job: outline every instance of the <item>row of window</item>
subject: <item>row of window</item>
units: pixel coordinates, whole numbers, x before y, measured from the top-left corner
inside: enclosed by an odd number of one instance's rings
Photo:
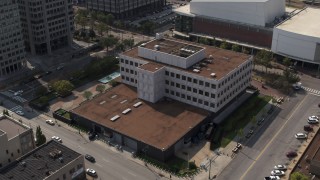
[[[171,80],[171,82],[167,80],[165,80],[165,84],[168,85],[170,85],[172,87],[179,88],[183,90],[184,90],[198,94],[213,98],[215,98],[215,94],[214,93],[210,93],[206,91],[204,91],[200,89],[189,87],[191,86],[182,85],[178,83],[172,82]]]
[[[130,82],[137,84],[137,80],[133,78],[131,78],[127,76],[122,75],[121,77],[122,79],[127,81]]]
[[[120,62],[126,64],[130,64],[132,67],[134,65],[136,67],[143,65],[136,62],[131,61],[123,59],[121,59]]]

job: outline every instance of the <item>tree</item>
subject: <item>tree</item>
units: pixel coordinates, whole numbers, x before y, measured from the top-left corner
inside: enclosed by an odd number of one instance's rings
[[[62,80],[54,82],[53,87],[53,88],[60,96],[64,97],[70,94],[71,94],[72,90],[74,89],[74,85],[69,81],[65,80]]]
[[[79,25],[80,25],[82,29],[85,29],[85,27],[88,23],[88,21],[86,17],[79,17],[79,19],[77,21]]]
[[[240,52],[241,50],[241,49],[239,45],[235,44],[233,44],[231,49],[233,50],[231,51]]]
[[[3,115],[10,116],[9,111],[7,109],[3,109]]]
[[[126,47],[130,47],[131,50],[134,45],[134,39],[125,39],[123,42],[123,43],[125,46]]]
[[[75,30],[74,32],[74,36],[79,36],[80,33],[79,30]]]
[[[103,36],[103,32],[107,31],[108,33],[108,26],[104,23],[99,23],[96,27],[99,35],[102,37]]]
[[[220,48],[225,49],[229,49],[229,42],[228,44],[225,40],[220,44]]]
[[[252,125],[255,125],[257,123],[256,116],[252,116],[251,121]]]
[[[41,129],[40,126],[37,126],[36,131],[36,137],[37,141],[36,142],[36,146],[39,146],[45,143],[46,143],[46,138],[44,134],[43,134]]]
[[[85,30],[83,30],[85,29],[81,30],[79,35],[81,38],[85,38],[87,35]]]
[[[114,21],[115,17],[111,14],[109,14],[105,17],[105,21],[108,25],[112,25]]]
[[[93,95],[91,91],[86,91],[83,93],[84,99],[85,97],[88,101],[92,96]]]
[[[202,37],[199,39],[199,43],[207,45],[209,44],[209,42],[207,38]]]
[[[118,41],[118,39],[111,35],[107,36],[109,37],[103,38],[102,38],[101,42],[103,47],[106,47],[108,52],[110,46],[111,47],[112,47],[116,45]]]
[[[283,60],[283,64],[288,67],[291,65],[291,59],[287,57],[286,56]]]
[[[309,179],[308,176],[305,175],[300,172],[295,172],[291,174],[291,176],[290,180],[308,180]]]
[[[261,65],[265,67],[266,68],[266,72],[267,72],[267,68],[271,67],[271,62],[273,54],[272,52],[264,50],[260,50],[262,51],[259,51],[256,55],[254,59],[254,65]]]
[[[113,80],[112,80],[108,83],[113,87],[114,87],[118,84],[117,81]]]
[[[105,92],[103,91],[107,88],[105,86],[100,84],[101,85],[97,85],[96,87],[96,91],[101,92],[99,93]]]
[[[124,43],[119,42],[121,43],[118,42],[115,47],[115,50],[118,51],[124,51],[125,49],[125,47]]]
[[[89,32],[88,36],[92,39],[91,40],[96,37],[95,31],[92,29],[90,29]]]
[[[286,80],[291,84],[295,83],[300,81],[300,79],[298,75],[294,73],[293,73],[289,70],[287,69],[283,71],[283,76],[285,79]]]
[[[152,34],[154,32],[155,26],[154,22],[148,20],[146,21],[141,22],[140,30],[144,33],[147,34]]]

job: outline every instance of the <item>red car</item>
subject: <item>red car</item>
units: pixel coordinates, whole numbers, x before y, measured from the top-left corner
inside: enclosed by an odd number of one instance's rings
[[[313,131],[313,129],[311,125],[305,125],[304,128],[305,131]]]
[[[297,156],[297,153],[293,151],[289,151],[291,152],[287,152],[286,155],[288,158],[293,158]]]

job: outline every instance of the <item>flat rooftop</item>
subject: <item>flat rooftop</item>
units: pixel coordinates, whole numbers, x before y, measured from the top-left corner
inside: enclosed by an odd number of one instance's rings
[[[185,5],[175,9],[173,9],[173,12],[177,13],[177,14],[191,17],[195,17],[195,14],[192,14],[190,11],[190,4],[186,4],[188,5]]]
[[[164,101],[153,104],[139,99],[137,97],[137,93],[135,88],[124,84],[120,84],[104,94],[102,94],[89,101],[85,102],[78,107],[72,110],[72,112],[96,123],[114,130],[120,133],[157,148],[165,150],[175,143],[194,127],[203,121],[209,114],[209,112],[186,104],[175,101]],[[132,111],[125,115],[121,113],[129,107]],[[110,119],[118,114],[121,117],[112,122]],[[139,102],[143,104],[136,108],[132,106]]]
[[[303,10],[302,10],[289,19],[285,21],[275,28],[279,29],[294,33],[314,37],[320,38],[320,23],[319,19],[320,15],[320,9],[316,8],[309,7]]]
[[[123,53],[123,55],[150,62],[152,63],[170,67],[189,72],[190,73],[212,79],[211,74],[211,73],[215,73],[216,75],[215,79],[219,79],[223,77],[229,73],[231,71],[246,61],[250,58],[250,56],[242,53],[238,53],[233,51],[226,50],[210,46],[200,44],[196,44],[191,42],[176,40],[174,40],[183,44],[187,43],[190,44],[194,44],[201,47],[205,48],[205,50],[206,58],[201,61],[204,62],[208,60],[212,60],[212,63],[206,63],[206,66],[202,66],[200,72],[193,72],[193,67],[188,68],[190,69],[184,69],[174,66],[166,64],[161,64],[152,60],[141,57],[138,54],[138,47],[136,47]],[[159,40],[155,40],[150,42],[152,45],[147,44],[146,46],[150,46],[154,45]],[[160,42],[165,43],[171,40],[167,39],[164,39]]]
[[[51,173],[56,171],[60,169],[68,164],[77,158],[82,155],[57,142],[51,140],[45,144],[37,148],[8,165],[7,167],[0,171],[0,179],[20,180],[24,180],[43,179],[50,175]],[[21,166],[21,162],[25,162],[25,166]],[[60,161],[59,158],[63,158],[63,161]],[[59,151],[61,153],[59,156]]]
[[[148,63],[140,66],[138,67],[140,68],[151,72],[155,72],[158,71],[160,68],[165,67],[159,64],[153,63]]]
[[[1,136],[1,131],[5,132],[7,135],[8,139],[10,139],[28,130],[29,129],[20,124],[19,123],[7,118],[3,118],[5,119],[0,119],[0,134]]]
[[[194,54],[203,49],[203,47],[201,47],[194,45],[190,44],[190,43],[166,39],[160,39],[158,40],[153,40],[147,43],[146,42],[144,47],[150,49],[154,49],[156,45],[157,46],[159,47],[158,51],[169,54],[171,54],[182,57],[188,57]],[[191,51],[193,51],[187,54],[185,51],[181,51],[181,49],[186,49]]]

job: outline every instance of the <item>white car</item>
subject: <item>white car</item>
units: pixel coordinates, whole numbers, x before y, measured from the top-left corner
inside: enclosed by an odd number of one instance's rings
[[[280,180],[280,177],[279,176],[269,176],[267,179],[269,180]],[[266,179],[266,178],[265,178]]]
[[[297,133],[296,135],[295,133],[295,138],[300,139],[306,139],[307,137],[308,136],[304,133]]]
[[[21,116],[25,116],[24,115],[23,111],[19,110],[17,111],[15,111],[15,113]]]
[[[273,170],[272,172],[271,170],[271,175],[274,176],[281,176],[285,175],[284,171],[277,170]]]
[[[284,165],[277,165],[273,167],[275,168],[273,169],[278,170],[287,170],[287,167]]]
[[[49,119],[50,120],[46,120],[46,123],[51,125],[55,125],[54,121]]]
[[[319,117],[314,115],[311,116],[310,115],[308,119],[311,120],[309,119],[314,119],[319,120]]]
[[[319,119],[318,121],[317,116],[311,116],[309,117],[307,122],[310,124],[315,124],[319,122]]]
[[[53,136],[52,139],[53,140],[54,140],[58,142],[62,143],[62,139],[61,138],[57,136]]]
[[[96,171],[92,169],[88,168],[87,170],[86,168],[86,173],[91,176],[96,177],[97,175]]]

